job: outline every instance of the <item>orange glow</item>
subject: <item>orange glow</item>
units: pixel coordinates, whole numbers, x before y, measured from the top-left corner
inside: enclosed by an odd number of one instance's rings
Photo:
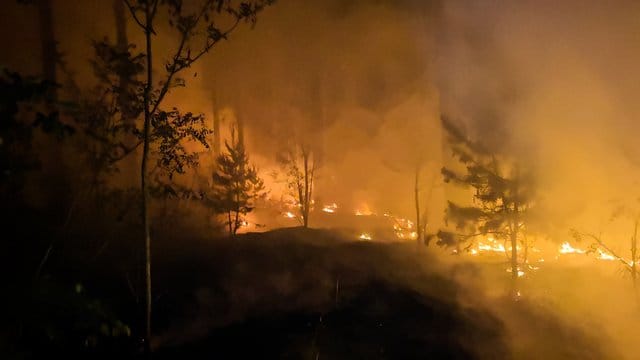
[[[584,250],[572,247],[568,242],[564,242],[561,246],[559,252],[562,254],[584,254],[587,252]]]
[[[354,213],[357,216],[370,216],[375,214],[372,212],[367,204],[363,204],[363,205],[356,209]]]
[[[328,213],[335,213],[338,207],[336,203],[331,203],[333,204],[325,205],[322,209],[322,211]]]
[[[521,269],[519,267],[517,273],[518,277],[523,277],[525,274],[525,272]],[[512,271],[512,269],[507,267],[506,272],[511,273]]]
[[[477,249],[476,253],[481,252],[499,252],[504,253],[506,250],[503,244],[498,242],[497,242],[495,238],[491,236],[490,236],[486,238],[486,239],[478,241]]]

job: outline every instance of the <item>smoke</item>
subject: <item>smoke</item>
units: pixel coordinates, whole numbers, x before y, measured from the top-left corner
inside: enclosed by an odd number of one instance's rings
[[[454,1],[444,3],[437,36],[437,79],[442,111],[464,124],[470,134],[494,148],[514,155],[535,171],[540,193],[535,210],[544,223],[544,232],[555,242],[570,240],[569,229],[574,228],[604,236],[605,242],[623,256],[628,257],[634,221],[638,213],[637,180],[639,176],[636,145],[637,121],[640,108],[634,98],[638,92],[638,69],[633,64],[640,60],[640,51],[633,44],[639,29],[636,19],[640,10],[636,2],[621,2],[612,7],[597,1],[578,2],[526,1],[506,3],[490,1],[472,2]],[[622,353],[621,357],[635,358],[627,349],[632,340],[622,328],[635,328],[637,308],[628,277],[617,266],[593,267],[582,264],[584,268],[553,267],[554,279],[545,281],[542,274],[528,281],[528,297],[537,292],[535,303],[563,321],[588,334],[595,328],[599,329],[593,340]],[[505,315],[507,325],[522,322],[523,314]],[[495,279],[484,279],[490,289]],[[517,334],[528,325],[519,324]],[[586,356],[567,353],[569,358]],[[518,336],[514,336],[514,346],[518,346]],[[550,344],[541,344],[539,348],[549,348]]]
[[[640,58],[640,52],[631,45],[638,32],[638,24],[634,19],[638,12],[637,3],[623,2],[613,7],[597,2],[538,2],[530,1],[506,4],[486,1],[473,4],[462,2],[448,2],[444,7],[438,50],[438,80],[443,112],[467,122],[479,138],[508,149],[536,167],[542,198],[539,205],[548,221],[556,225],[556,236],[562,236],[568,227],[584,227],[592,231],[615,232],[614,236],[630,236],[631,226],[612,230],[609,221],[615,206],[625,205],[637,213],[635,186],[638,175],[634,135],[639,108],[633,98],[638,89],[637,72],[632,64]]]

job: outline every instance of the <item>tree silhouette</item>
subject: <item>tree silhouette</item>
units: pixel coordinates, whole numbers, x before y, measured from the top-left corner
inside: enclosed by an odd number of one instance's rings
[[[297,202],[299,209],[303,227],[307,228],[309,223],[309,217],[312,204],[312,200],[315,172],[317,168],[317,164],[314,152],[309,145],[301,143],[278,155],[278,160],[285,171],[287,187],[291,195]]]
[[[520,164],[514,159],[506,155],[493,153],[480,143],[470,139],[447,118],[442,116],[442,124],[447,135],[447,139],[455,158],[465,167],[465,171],[459,172],[446,168],[441,169],[446,183],[451,182],[474,190],[473,201],[469,207],[449,201],[447,211],[447,222],[453,222],[457,232],[438,231],[438,244],[444,246],[455,246],[459,250],[468,241],[478,237],[490,235],[505,242],[505,252],[510,251],[510,265],[513,295],[517,294],[517,280],[520,270],[518,256],[518,241],[524,234],[527,212],[533,204],[534,189],[531,175],[525,172]],[[511,247],[506,246],[507,241]]]
[[[226,151],[217,156],[216,163],[217,167],[213,174],[213,180],[212,193],[210,199],[213,206],[217,212],[226,214],[228,230],[231,237],[235,237],[238,230],[243,224],[245,216],[254,209],[255,201],[264,194],[264,184],[262,179],[258,176],[257,169],[251,165],[244,146],[235,136],[233,129],[231,143],[225,142]]]
[[[176,86],[184,86],[184,81],[176,76],[182,71],[190,67],[212,49],[215,45],[224,40],[243,22],[255,24],[257,14],[267,5],[271,4],[274,0],[260,0],[241,2],[229,0],[203,0],[198,7],[189,8],[194,11],[188,10],[181,0],[124,0],[133,19],[144,35],[145,53],[145,75],[142,100],[143,116],[142,144],[143,148],[140,175],[142,198],[142,217],[144,230],[146,301],[145,347],[148,352],[151,334],[151,227],[149,213],[150,190],[149,183],[149,158],[153,129],[165,120],[176,119],[168,114],[162,114],[161,106],[168,92]],[[177,47],[168,61],[164,64],[161,81],[157,83],[154,74],[153,44],[158,35],[157,13],[160,8],[166,9],[168,16],[168,25],[177,32]],[[231,24],[222,29],[219,24],[225,22]]]

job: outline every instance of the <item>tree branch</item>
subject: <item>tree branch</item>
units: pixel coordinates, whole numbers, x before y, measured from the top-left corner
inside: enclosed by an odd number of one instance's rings
[[[129,10],[132,16],[135,21],[143,30],[146,29],[146,25],[141,22],[141,21],[136,14],[136,11],[134,7],[130,2],[129,0],[123,0],[124,4],[125,3]]]
[[[617,254],[602,241],[600,236],[596,236],[592,234],[588,233],[581,233],[577,232],[580,234],[584,236],[586,236],[594,240],[598,245],[598,246],[602,248],[610,254],[627,267],[630,267],[630,264],[622,257]]]

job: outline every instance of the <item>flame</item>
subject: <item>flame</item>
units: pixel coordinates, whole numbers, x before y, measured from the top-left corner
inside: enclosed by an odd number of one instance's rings
[[[503,244],[497,242],[494,237],[488,236],[485,241],[479,241],[477,246],[479,251],[503,252],[507,251],[506,250]]]
[[[616,260],[616,258],[610,254],[603,251],[604,250],[598,249],[597,250],[599,254],[598,259],[602,260],[606,260],[608,261],[612,260]]]
[[[287,218],[294,218],[297,216],[291,212],[288,211],[284,213],[283,216]]]
[[[568,242],[564,242],[564,244],[563,242],[559,251],[562,254],[573,254],[571,253],[579,254],[583,254],[587,252],[584,250],[575,248],[571,246]]]
[[[497,252],[504,253],[506,250],[504,244],[500,243],[492,236],[489,236],[485,239],[478,240],[477,245],[469,249],[469,253],[472,255],[477,255],[483,252]]]
[[[372,238],[370,234],[366,233],[361,233],[359,237],[359,239],[364,240],[372,240]]]
[[[477,248],[481,251],[483,251],[504,252],[505,252],[505,248],[503,244],[479,244]]]
[[[322,211],[328,213],[335,213],[338,207],[336,203],[331,203],[333,204],[325,205],[322,209]]]

